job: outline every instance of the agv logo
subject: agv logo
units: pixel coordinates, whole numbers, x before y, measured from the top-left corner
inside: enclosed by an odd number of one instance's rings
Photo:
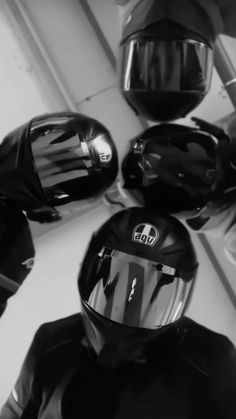
[[[136,226],[133,231],[132,238],[133,242],[138,242],[142,244],[150,246],[154,246],[159,237],[159,233],[157,229],[157,228],[152,225],[143,223]]]
[[[106,138],[106,136],[101,134],[102,135],[99,135],[95,138],[93,140],[93,146],[97,152],[99,156],[99,159],[101,163],[108,163],[111,161],[112,157],[112,149]]]

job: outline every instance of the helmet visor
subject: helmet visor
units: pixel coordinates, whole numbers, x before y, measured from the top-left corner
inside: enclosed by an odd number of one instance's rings
[[[81,142],[77,131],[71,122],[71,118],[59,116],[60,117],[52,117],[45,119],[33,121],[31,128],[31,145],[35,163],[42,187],[46,189],[50,187],[88,175],[88,170],[92,165],[91,156],[86,142]]]
[[[188,301],[193,284],[192,278],[185,280],[181,279],[174,268],[130,254],[104,247],[101,250],[93,268],[90,283],[87,283],[87,291],[83,290],[86,297],[83,302],[98,313],[106,318],[124,325],[129,326],[143,328],[155,328],[170,324],[175,321],[182,315]]]
[[[121,70],[121,86],[123,91],[136,90],[153,92],[196,92],[196,94],[205,95],[210,87],[213,65],[213,50],[205,44],[194,40],[165,40],[147,39],[144,38],[140,39],[133,39],[129,40],[123,44],[123,60]]]

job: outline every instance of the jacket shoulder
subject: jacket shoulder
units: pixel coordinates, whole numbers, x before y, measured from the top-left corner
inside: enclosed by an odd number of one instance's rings
[[[212,396],[219,410],[224,415],[221,417],[233,418],[235,417],[236,407],[236,348],[229,338],[224,335],[211,330],[192,321],[189,321],[187,336],[183,357],[189,365],[203,374],[207,377]]]
[[[185,318],[186,337],[183,343],[183,353],[186,358],[190,360],[193,364],[198,365],[201,370],[208,376],[214,375],[217,371],[219,365],[231,362],[232,366],[236,369],[236,349],[232,341],[227,336],[209,329],[205,326],[199,324],[191,319]]]
[[[37,331],[33,340],[32,345],[37,345],[38,352],[42,352],[49,351],[54,348],[61,345],[66,344],[67,342],[75,340],[78,341],[81,336],[82,338],[84,331],[81,314],[75,314],[68,317],[62,318],[55,321],[48,322],[41,325]]]

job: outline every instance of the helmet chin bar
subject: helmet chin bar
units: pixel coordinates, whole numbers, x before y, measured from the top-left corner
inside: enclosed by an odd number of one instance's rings
[[[105,327],[104,334],[100,332],[103,321],[102,316],[99,315],[82,302],[83,317],[88,343],[85,340],[85,345],[90,347],[93,352],[97,356],[99,363],[105,366],[115,368],[124,365],[129,362],[144,362],[145,358],[143,356],[146,344],[150,340],[148,339],[139,341],[135,335],[136,331],[134,329],[123,326],[120,331],[120,326],[112,322],[110,326],[107,327],[107,322],[103,323]],[[122,333],[124,330],[127,334],[127,336]],[[91,319],[91,312],[93,317]],[[101,322],[99,327],[99,321]]]

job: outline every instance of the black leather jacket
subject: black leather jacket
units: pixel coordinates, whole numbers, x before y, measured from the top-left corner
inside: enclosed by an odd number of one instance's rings
[[[165,336],[165,343],[154,342],[144,363],[134,363],[125,368],[115,369],[100,366],[92,352],[82,343],[85,336],[81,314],[42,325],[37,332],[25,360],[14,390],[1,410],[0,419],[29,418],[54,419],[87,417],[86,419],[97,417],[105,419],[211,419],[236,419],[236,349],[226,337],[211,331],[187,318],[183,318],[177,322],[177,327],[173,333]],[[178,330],[178,342],[173,336],[177,337]]]

